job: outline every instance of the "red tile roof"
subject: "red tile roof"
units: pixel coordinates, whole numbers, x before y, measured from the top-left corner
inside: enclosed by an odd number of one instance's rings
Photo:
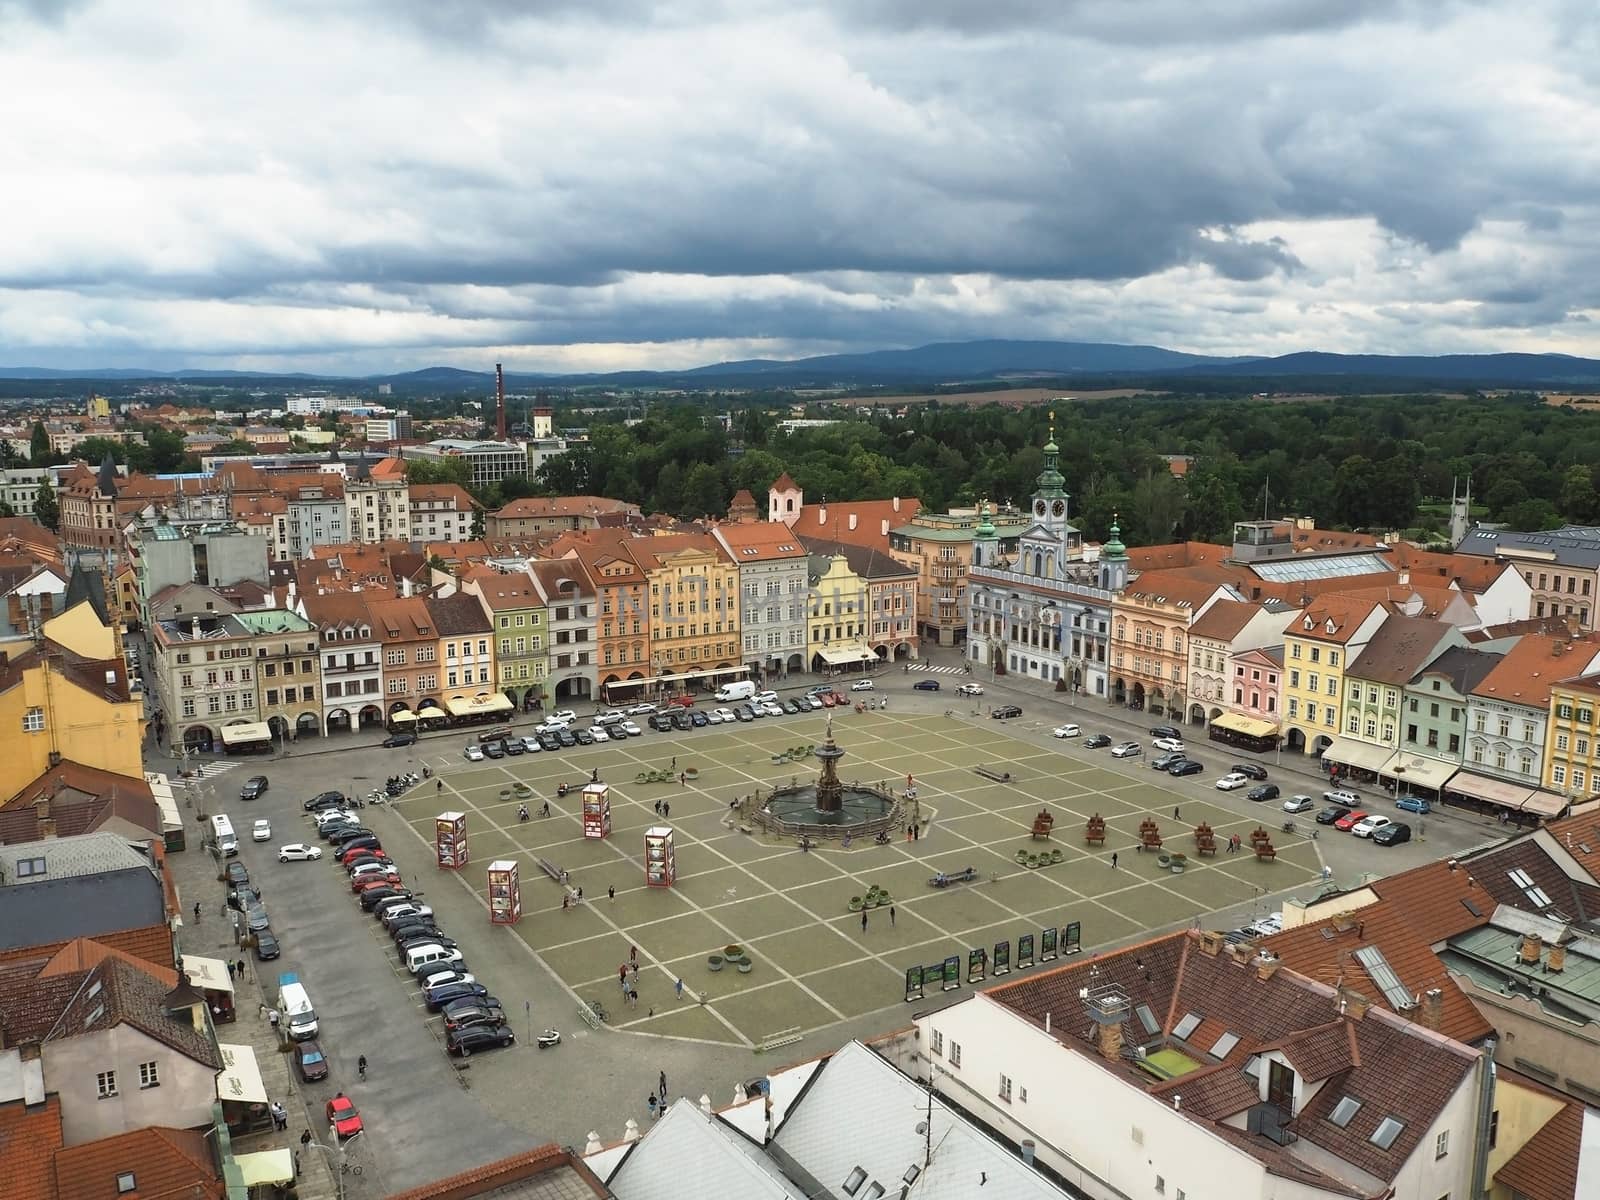
[[[1131,569],[1135,571],[1159,570],[1207,564],[1219,564],[1225,561],[1231,553],[1230,547],[1203,542],[1192,542],[1133,547],[1128,548],[1127,553]]]
[[[570,1152],[554,1144],[548,1144],[389,1196],[387,1200],[466,1200],[499,1192],[505,1197],[525,1194],[515,1186],[546,1174],[561,1173],[562,1197],[576,1197],[580,1186],[599,1198],[609,1197],[611,1193],[582,1161]],[[529,1194],[536,1196],[540,1193],[533,1189]],[[550,1193],[553,1200],[557,1194],[553,1189]]]
[[[1565,1103],[1494,1175],[1492,1183],[1530,1200],[1578,1200],[1577,1177],[1582,1148],[1584,1105],[1579,1101],[1561,1096]],[[1561,1095],[1503,1067],[1499,1071],[1518,1085],[1554,1097]]]
[[[181,1196],[185,1200],[224,1197],[225,1188],[204,1135],[196,1131],[150,1126],[55,1151],[55,1200],[165,1200]],[[119,1190],[118,1176],[132,1173],[135,1190]]]
[[[1567,636],[1529,633],[1519,638],[1498,663],[1473,689],[1472,695],[1542,709],[1548,708],[1551,684],[1571,674],[1574,666],[1586,663],[1600,652],[1600,645],[1588,640],[1570,641]]]
[[[28,1106],[19,1100],[0,1105],[0,1151],[5,1179],[4,1190],[8,1200],[56,1200],[54,1158],[63,1143],[62,1121],[58,1096],[50,1094],[42,1105]]]
[[[1228,643],[1261,611],[1261,607],[1245,602],[1223,599],[1213,604],[1189,627],[1189,636],[1191,640],[1198,638]]]

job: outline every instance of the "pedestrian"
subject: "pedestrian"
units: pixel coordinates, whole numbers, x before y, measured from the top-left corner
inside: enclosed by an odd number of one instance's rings
[[[193,915],[195,923],[198,924],[201,922],[201,906],[199,902],[196,902],[193,907]]]
[[[1180,807],[1175,805],[1174,810],[1174,820],[1180,820]]]
[[[299,1178],[301,1174],[300,1159],[298,1150],[292,1154],[292,1159],[295,1178]]]
[[[280,1016],[279,1012],[274,1008],[268,1008],[267,1015],[268,1021],[272,1029],[276,1030],[279,1024]]]
[[[868,926],[868,915],[864,908],[861,914],[861,928],[864,934],[867,930]]]
[[[627,970],[627,964],[625,963],[619,965],[619,985],[623,985],[625,988],[625,983],[628,971]]]
[[[608,899],[614,902],[616,891],[615,886],[611,884],[608,888]]]
[[[581,903],[583,899],[583,890],[580,885],[576,890],[576,900]]]
[[[676,769],[676,757],[675,754],[672,758],[670,766],[671,766],[671,769]]]
[[[653,1091],[647,1095],[647,1108],[652,1119],[656,1117],[657,1101],[657,1096]]]
[[[307,1147],[313,1140],[311,1131],[308,1127],[304,1129],[300,1139],[300,1143],[302,1147]]]
[[[266,1019],[269,1011],[268,1007],[264,1002],[258,1005],[258,1014],[260,1019]]]
[[[1116,869],[1118,862],[1118,853],[1114,851],[1111,856],[1110,864],[1112,869]]]
[[[889,915],[892,928],[896,923],[896,908],[892,904],[889,910]]]
[[[659,798],[654,801],[654,811],[657,816],[661,815],[662,802]]]
[[[287,1112],[280,1102],[274,1100],[271,1105],[271,1112],[274,1122],[274,1126],[276,1130],[284,1130],[287,1126]]]
[[[913,824],[913,841],[920,841],[920,825]]]
[[[638,959],[638,953],[636,945],[630,945],[629,963],[636,967]]]
[[[914,826],[908,825],[906,829],[906,841],[910,843],[913,839],[914,833]]]
[[[236,975],[241,981],[245,976],[245,961],[241,958],[237,960],[236,969]]]
[[[442,793],[442,779],[436,781],[436,792]]]
[[[233,979],[235,970],[233,962],[231,960],[224,963],[231,981]]]
[[[592,769],[591,776],[591,783],[598,783],[598,768],[596,767]]]
[[[670,818],[670,802],[666,801],[662,801],[662,814],[663,818]]]
[[[665,1103],[667,1095],[667,1082],[664,1070],[659,1073],[659,1091],[662,1103]]]
[[[679,977],[676,978],[674,987],[676,997],[681,999],[683,994],[684,986],[682,979]]]

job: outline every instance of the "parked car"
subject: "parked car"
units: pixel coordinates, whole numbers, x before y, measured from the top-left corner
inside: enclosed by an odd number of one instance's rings
[[[1402,822],[1391,822],[1375,832],[1372,837],[1372,841],[1376,844],[1386,846],[1409,842],[1411,838],[1412,831],[1410,825]]]
[[[1167,752],[1182,752],[1186,750],[1186,746],[1183,740],[1178,738],[1158,738],[1153,740],[1152,748]]]
[[[225,881],[232,885],[245,885],[249,883],[248,869],[240,862],[234,861],[227,864],[225,875]]]
[[[1175,777],[1185,777],[1202,773],[1205,769],[1203,764],[1195,760],[1185,759],[1169,769],[1169,774]]]
[[[543,749],[536,735],[525,735],[520,740],[525,753],[540,753]]]
[[[821,699],[818,695],[812,694],[804,697],[803,702],[808,710],[814,711],[823,709],[824,705]]]
[[[1081,733],[1081,728],[1076,724],[1068,723],[1056,727],[1052,732],[1052,736],[1064,739],[1078,737]]]
[[[1113,747],[1111,753],[1113,758],[1129,758],[1143,755],[1143,748],[1139,743],[1131,741],[1125,741]]]
[[[1217,790],[1231,791],[1245,787],[1249,781],[1245,776],[1235,773],[1230,773],[1219,779],[1215,785]]]
[[[241,801],[252,801],[258,799],[268,791],[268,778],[260,774],[247,779],[241,788],[239,797]]]
[[[417,735],[413,732],[401,732],[391,734],[380,743],[383,748],[397,748],[413,746],[417,743]]]
[[[319,832],[324,839],[331,842],[337,833],[348,830],[362,828],[360,818],[346,815],[335,820],[319,823]]]
[[[326,1103],[325,1110],[326,1121],[333,1125],[336,1135],[341,1140],[363,1132],[363,1124],[356,1105],[341,1092]]]
[[[510,757],[523,755],[527,750],[522,737],[505,738],[500,744],[505,755]]]
[[[469,973],[451,968],[445,968],[430,974],[419,977],[419,984],[425,992],[433,988],[441,986],[447,983],[457,982],[472,983],[477,982],[474,976]]]
[[[266,819],[258,819],[253,822],[251,836],[253,842],[265,842],[270,841],[272,836],[271,832],[270,821]]]
[[[314,815],[314,822],[318,827],[319,831],[330,825],[342,823],[359,823],[359,819],[353,811],[337,808],[325,808],[317,811]]]
[[[647,702],[643,702],[629,707],[625,710],[628,716],[634,716],[651,714],[657,711],[657,706],[653,703]]]
[[[762,711],[768,716],[779,716],[783,715],[783,710],[777,702],[768,702],[762,705]]]
[[[487,759],[496,760],[506,757],[506,749],[501,741],[491,741],[482,744],[482,752]]]
[[[403,882],[400,873],[387,864],[372,862],[357,866],[350,874],[350,889],[352,893],[358,892],[366,885],[381,880],[394,884]]]
[[[980,685],[973,683],[968,683],[958,686],[957,691],[958,695],[965,696],[983,696],[984,690]]]
[[[386,930],[392,930],[409,921],[419,921],[429,919],[434,915],[431,906],[409,902],[392,905],[376,913]]]
[[[994,707],[991,713],[992,719],[1009,719],[1021,717],[1023,713],[1022,707],[1011,704]]]
[[[1426,798],[1414,795],[1408,794],[1397,798],[1396,807],[1401,810],[1420,815],[1425,815],[1431,812],[1431,804]]]
[[[1308,795],[1298,794],[1284,801],[1282,805],[1283,811],[1290,813],[1298,813],[1310,810],[1315,805],[1315,801]]]
[[[638,737],[643,735],[643,729],[636,723],[631,720],[626,720],[617,727],[626,732],[629,737]]]
[[[1361,799],[1357,793],[1348,789],[1335,789],[1323,792],[1323,799],[1330,804],[1338,804],[1351,808],[1358,807],[1361,803]]]
[[[269,927],[268,929],[256,931],[255,957],[260,961],[270,961],[279,958],[281,953],[281,946]]]
[[[1359,809],[1355,809],[1346,812],[1343,816],[1334,821],[1334,828],[1343,831],[1350,831],[1356,825],[1367,818],[1369,814]]]
[[[931,691],[938,692],[941,688],[941,684],[939,680],[935,679],[921,679],[913,685],[914,690]]]
[[[571,723],[577,720],[576,710],[566,709],[554,711],[546,718],[547,722],[554,721],[554,722]]]
[[[249,907],[246,912],[246,928],[253,933],[268,929],[270,925],[270,918],[264,905],[258,903]]]
[[[465,999],[479,999],[487,997],[488,991],[485,985],[469,980],[457,979],[424,989],[425,1005],[429,1011],[439,1011],[448,1003]],[[451,973],[459,976],[462,973]]]
[[[316,1082],[327,1078],[329,1071],[327,1060],[317,1040],[294,1043],[293,1054],[297,1070],[303,1082]]]
[[[1371,814],[1352,825],[1350,831],[1355,837],[1366,838],[1370,837],[1380,829],[1392,823],[1392,819],[1385,815]]]
[[[460,1000],[445,1006],[443,1010],[446,1031],[478,1026],[498,1026],[506,1023],[506,1015],[498,1000],[493,997],[481,997],[472,1001]]]
[[[742,705],[733,709],[736,721],[743,723],[749,723],[755,719],[753,711],[747,706]]]
[[[458,1029],[448,1030],[446,1034],[447,1053],[466,1057],[477,1051],[514,1045],[516,1039],[511,1027],[507,1025],[497,1026],[476,1025]]]
[[[463,755],[466,760],[470,762],[480,762],[485,760],[485,754],[483,748],[479,745],[475,743],[466,746],[463,751]]]
[[[1231,767],[1232,772],[1244,775],[1252,780],[1263,781],[1269,777],[1266,769],[1258,764],[1250,763],[1236,764]]]
[[[705,713],[697,710],[689,712],[689,718],[692,726],[696,728],[703,728],[709,725],[710,721],[709,716]]]
[[[1250,789],[1246,794],[1246,799],[1255,802],[1262,802],[1277,799],[1282,794],[1277,784],[1265,783]]]
[[[367,836],[373,836],[373,831],[363,826],[344,826],[340,825],[330,830],[326,839],[337,846],[341,846],[353,840]]]
[[[363,855],[371,854],[376,858],[376,853],[382,850],[381,844],[374,833],[354,839],[335,849],[333,858],[341,865],[345,865]]]
[[[822,701],[825,707],[835,707],[839,702],[838,695],[830,689],[819,693],[819,697]]]
[[[850,686],[850,691],[857,692],[874,690],[875,686],[874,681],[870,679],[861,679],[853,682]]]
[[[1334,825],[1351,811],[1341,805],[1331,805],[1319,811],[1315,819],[1318,824],[1325,825]]]
[[[658,732],[670,732],[672,728],[672,722],[671,715],[667,713],[653,713],[649,716],[647,724],[650,728]]]
[[[1181,740],[1182,734],[1180,730],[1169,725],[1159,725],[1150,728],[1148,732],[1151,738],[1168,738]]]
[[[557,734],[550,732],[540,732],[536,734],[536,739],[544,752],[556,752],[563,748],[563,743]]]
[[[303,802],[304,811],[310,812],[330,808],[344,808],[346,804],[346,798],[342,793],[335,791],[328,791],[317,794]]]
[[[717,721],[723,723],[733,723],[736,719],[733,709],[723,707],[714,710],[711,716]]]
[[[1150,762],[1152,769],[1162,771],[1169,771],[1179,763],[1187,760],[1187,753],[1178,752],[1159,755]]]
[[[789,698],[782,703],[785,710],[792,714],[801,714],[809,711],[809,706],[804,703],[798,698]]]
[[[413,896],[410,890],[398,885],[386,884],[364,889],[359,895],[358,900],[364,910],[372,911],[376,905],[390,899],[409,899]]]
[[[1097,749],[1105,747],[1111,744],[1112,740],[1109,735],[1102,733],[1095,733],[1084,739],[1081,745],[1086,749]]]

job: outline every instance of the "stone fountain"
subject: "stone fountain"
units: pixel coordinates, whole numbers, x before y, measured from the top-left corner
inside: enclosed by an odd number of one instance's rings
[[[900,825],[900,803],[889,789],[844,782],[838,777],[838,764],[847,752],[835,741],[831,716],[827,725],[825,743],[813,750],[821,765],[821,772],[815,784],[793,783],[776,787],[758,815],[758,822],[772,833],[836,837],[848,832],[854,837],[869,836]]]

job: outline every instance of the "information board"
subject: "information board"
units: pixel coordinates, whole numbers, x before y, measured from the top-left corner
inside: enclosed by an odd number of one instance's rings
[[[981,948],[975,948],[968,951],[967,982],[971,984],[981,982],[986,979],[987,971],[987,955],[985,950]]]
[[[1040,937],[1040,949],[1039,958],[1041,962],[1054,961],[1057,957],[1057,939],[1058,933],[1056,927],[1050,927],[1042,930]]]
[[[1011,973],[1011,965],[1010,942],[1003,940],[994,944],[992,967],[992,973],[997,977]]]
[[[905,979],[905,1001],[909,1003],[924,998],[924,969],[920,966],[915,966],[907,969]]]
[[[1019,935],[1017,942],[1016,966],[1019,970],[1029,968],[1034,965],[1035,953],[1034,949],[1035,939],[1033,933]]]
[[[959,989],[961,985],[959,956],[953,955],[945,959],[943,965],[943,990],[947,991]]]

